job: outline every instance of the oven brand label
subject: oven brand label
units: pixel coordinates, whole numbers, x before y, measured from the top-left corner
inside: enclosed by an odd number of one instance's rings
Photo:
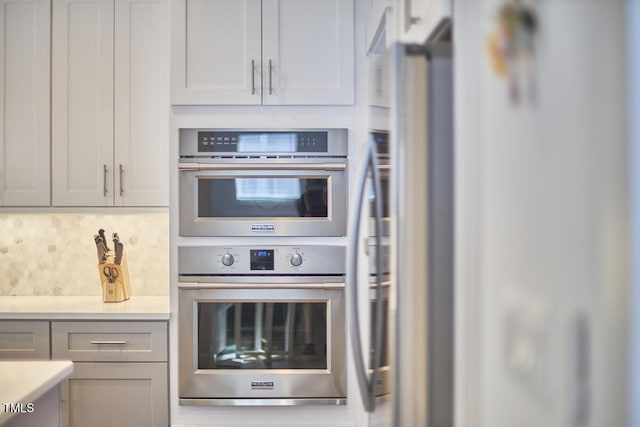
[[[254,232],[275,232],[275,224],[252,224],[251,227],[251,231]]]
[[[274,382],[272,381],[251,381],[251,389],[254,390],[273,390],[274,388]]]

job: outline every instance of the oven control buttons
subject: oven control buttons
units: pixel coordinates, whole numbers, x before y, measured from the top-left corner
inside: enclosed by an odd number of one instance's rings
[[[298,253],[293,253],[290,258],[290,264],[296,267],[301,265],[303,261],[303,260],[302,256]]]
[[[229,253],[225,253],[222,257],[221,261],[223,265],[228,267],[229,266],[233,265],[234,261],[235,261],[233,255]]]

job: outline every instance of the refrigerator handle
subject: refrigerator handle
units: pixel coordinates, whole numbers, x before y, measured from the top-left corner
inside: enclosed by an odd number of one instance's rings
[[[359,318],[357,281],[358,265],[358,249],[360,221],[366,181],[371,162],[372,142],[367,145],[364,161],[359,172],[354,202],[352,206],[348,230],[349,242],[347,250],[347,263],[346,290],[348,297],[351,318],[349,323],[350,327],[351,344],[354,356],[355,371],[359,389],[363,404],[367,412],[372,412],[374,403],[370,396],[370,387],[367,375],[367,370],[363,356],[361,332]]]
[[[375,408],[375,395],[377,380],[381,363],[382,345],[383,320],[384,312],[382,303],[383,299],[382,281],[383,266],[382,262],[383,252],[381,243],[383,230],[382,223],[382,191],[379,167],[376,150],[372,141],[369,162],[370,163],[373,177],[373,191],[375,195],[375,239],[376,255],[375,259],[376,275],[375,321],[373,339],[372,347],[374,350],[374,356],[371,379],[369,400],[371,403],[372,412]]]

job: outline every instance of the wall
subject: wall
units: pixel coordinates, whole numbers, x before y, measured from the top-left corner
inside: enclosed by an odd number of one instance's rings
[[[109,247],[113,248],[111,233],[118,232],[126,253],[133,296],[157,296],[168,295],[169,278],[168,223],[168,213],[89,214],[83,213],[45,213],[0,213],[0,295],[52,295],[97,296],[102,295],[97,267],[97,253],[93,237],[101,227],[105,229]]]

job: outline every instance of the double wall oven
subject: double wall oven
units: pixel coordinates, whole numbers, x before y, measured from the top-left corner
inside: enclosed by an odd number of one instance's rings
[[[315,129],[293,130],[271,129],[181,129],[179,169],[179,227],[183,245],[178,248],[178,284],[179,396],[181,405],[261,405],[346,404],[345,283],[346,247],[327,243],[322,238],[345,236],[347,225],[347,129]],[[190,237],[210,237],[211,244],[207,246],[189,244]],[[235,237],[231,246],[227,237]]]

